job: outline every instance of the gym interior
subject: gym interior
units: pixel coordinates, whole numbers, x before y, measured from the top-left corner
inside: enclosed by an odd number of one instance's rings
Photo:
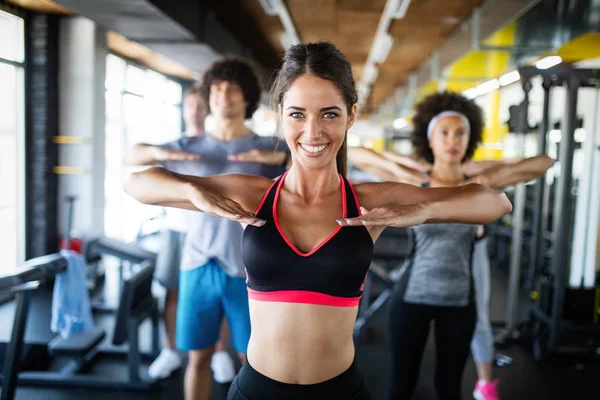
[[[263,86],[257,109],[245,122],[247,128],[260,136],[281,136],[279,116],[268,100],[268,84],[286,49],[299,43],[331,41],[350,61],[359,93],[357,119],[345,138],[349,147],[362,147],[374,153],[410,156],[414,106],[433,92],[455,91],[482,108],[485,123],[481,143],[473,157],[474,162],[499,161],[547,155],[555,162],[542,176],[504,188],[514,210],[484,228],[491,275],[489,313],[494,336],[493,375],[500,380],[499,394],[502,399],[599,399],[600,343],[600,0],[176,0],[0,0],[0,317],[1,399],[183,399],[186,353],[180,352],[184,364],[163,380],[150,377],[148,367],[166,345],[163,315],[166,290],[155,277],[157,256],[163,249],[159,238],[167,215],[165,208],[140,204],[122,189],[130,174],[148,168],[123,162],[135,144],[157,145],[178,140],[187,127],[184,112],[186,92],[201,80],[208,67],[226,54],[250,59]],[[389,306],[400,272],[412,253],[416,242],[409,228],[388,228],[376,243],[354,328],[355,359],[373,399],[385,399],[391,377]],[[71,268],[63,250],[79,253],[93,328],[66,336],[55,330],[56,302],[61,291],[58,277]],[[435,342],[429,335],[413,399],[434,399]],[[469,357],[462,380],[462,398],[471,399],[478,376],[474,361]],[[230,383],[212,382],[212,399],[226,399]],[[203,128],[210,133],[216,125],[212,115],[207,115]],[[230,344],[226,345],[237,370],[242,366]]]

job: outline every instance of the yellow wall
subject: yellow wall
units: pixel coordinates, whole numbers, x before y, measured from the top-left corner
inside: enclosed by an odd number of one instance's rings
[[[445,90],[461,92],[474,87],[488,79],[498,78],[503,74],[510,71],[510,51],[470,51],[447,68]],[[503,157],[502,150],[493,149],[495,144],[502,141],[508,132],[508,128],[500,119],[501,90],[496,90],[488,95],[483,106],[486,118],[486,125],[484,129],[482,145],[475,153],[474,159],[498,159]],[[561,56],[564,62],[570,63],[593,58],[600,57],[600,33],[588,33],[574,39],[560,48],[555,54]],[[484,41],[484,45],[509,47],[514,45],[517,25],[516,21],[509,24],[492,35]],[[419,89],[416,101],[420,101],[424,97],[437,91],[439,87],[438,81],[429,81]],[[546,54],[539,57],[540,58],[552,54]]]
[[[447,86],[449,90],[462,91],[475,86],[481,81],[498,77],[509,68],[510,56],[509,51],[473,51],[468,53],[451,66]],[[507,129],[500,119],[499,111],[501,94],[498,90],[491,93],[487,98],[487,104],[483,105],[486,116],[486,124],[483,134],[482,146],[475,152],[474,159],[498,159],[503,157],[502,150],[486,148],[486,145],[490,146],[502,140],[507,133]],[[496,46],[513,46],[516,32],[516,22],[513,22],[495,33],[485,41],[483,45]],[[471,78],[475,80],[470,82],[460,81],[451,81],[452,77]]]

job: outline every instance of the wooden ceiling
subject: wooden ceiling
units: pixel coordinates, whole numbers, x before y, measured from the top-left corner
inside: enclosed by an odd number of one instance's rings
[[[393,39],[393,46],[386,60],[378,65],[379,75],[361,112],[362,117],[367,116],[392,95],[396,87],[405,83],[412,72],[416,71],[461,25],[484,0],[412,0],[404,18],[399,20],[392,20],[389,32]],[[386,0],[284,0],[301,41],[308,42],[325,40],[333,42],[348,58],[352,64],[356,82],[360,81]],[[235,0],[235,4],[247,9],[239,14],[250,16],[270,45],[281,56],[284,51],[280,39],[285,32],[278,16],[270,16],[265,13],[258,0]],[[27,8],[41,11],[68,14],[69,12],[50,0],[7,0],[11,3]],[[128,55],[123,49],[132,46],[124,46],[124,40],[115,36],[110,41],[115,52]],[[177,64],[169,73],[180,76],[188,76],[189,72]]]
[[[392,20],[389,32],[393,39],[393,46],[385,62],[379,64],[379,76],[373,87],[370,97],[366,102],[362,113],[367,115],[393,94],[395,88],[404,83],[412,72],[429,59],[432,53],[442,45],[456,29],[460,29],[461,24],[484,0],[412,0],[405,17],[399,20]],[[348,58],[352,64],[356,82],[360,80],[385,4],[387,0],[286,0],[286,4],[301,41],[306,42],[325,40],[333,42]],[[244,0],[244,5],[257,22],[274,48],[283,53],[280,38],[284,31],[278,16],[270,16],[266,14],[257,0]]]
[[[107,34],[107,45],[110,52],[135,60],[151,69],[164,74],[177,77],[188,80],[194,80],[193,73],[187,68],[152,51],[138,43],[128,40],[123,36],[114,32],[109,31]],[[51,0],[8,0],[8,2],[25,9],[45,13],[64,15],[75,15],[75,14]]]
[[[8,2],[23,8],[39,12],[64,15],[73,15],[68,10],[50,0],[8,0]]]
[[[132,41],[117,33],[110,31],[107,34],[107,45],[110,52],[135,60],[153,70],[165,74],[187,80],[194,80],[193,72],[184,66],[157,53],[152,51],[136,42]]]

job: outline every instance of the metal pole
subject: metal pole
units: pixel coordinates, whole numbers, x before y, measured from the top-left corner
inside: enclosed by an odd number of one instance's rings
[[[138,320],[138,316],[130,316],[128,320],[129,350],[127,354],[128,361],[129,377],[130,382],[140,382],[139,369],[140,356],[139,352],[138,329],[141,321]]]
[[[505,338],[511,337],[517,325],[517,308],[519,293],[519,289],[523,236],[523,228],[525,205],[525,185],[522,183],[516,186],[515,197],[515,208],[513,214],[513,229],[511,247],[511,257],[509,277],[509,284],[507,302],[507,313]],[[524,98],[520,110],[520,118],[518,132],[519,136],[518,147],[519,155],[522,156],[524,151],[525,138],[528,128],[528,119],[529,93],[532,87],[530,79],[523,82]]]
[[[545,186],[544,175],[535,182],[535,192],[532,221],[532,231],[530,247],[529,269],[527,283],[527,288],[530,293],[535,289],[535,281],[539,271],[539,267],[543,259],[543,254],[545,241],[544,236],[545,231],[544,226],[543,206]],[[546,154],[547,150],[547,136],[549,128],[549,116],[550,94],[552,83],[548,77],[544,77],[543,86],[544,93],[543,112],[539,130],[538,147],[538,154]]]
[[[25,290],[16,293],[16,307],[10,345],[7,351],[7,356],[5,361],[2,388],[1,400],[14,400],[16,387],[18,379],[18,374],[21,361],[21,355],[24,341],[24,337],[31,297],[31,293]]]
[[[152,349],[153,357],[157,357],[160,353],[159,332],[159,313],[157,304],[155,302],[153,309],[151,318],[152,326]]]
[[[68,222],[66,235],[65,240],[65,248],[66,250],[70,250],[70,246],[73,223],[74,201],[75,203],[76,197],[77,196],[68,196],[66,197],[66,201],[68,204]]]
[[[581,82],[573,72],[566,81],[567,89],[567,107],[563,133],[561,138],[559,155],[560,167],[560,174],[555,201],[556,203],[554,219],[554,251],[552,263],[552,272],[554,276],[554,293],[552,301],[550,336],[548,349],[551,353],[556,349],[560,333],[565,293],[565,285],[567,281],[568,263],[570,259],[570,253],[572,230],[570,225],[572,206],[572,196],[571,192],[574,145],[574,134],[576,127],[576,119],[578,90]]]

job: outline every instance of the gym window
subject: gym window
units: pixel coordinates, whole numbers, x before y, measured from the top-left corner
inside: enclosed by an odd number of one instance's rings
[[[24,161],[25,157],[24,135],[24,20],[18,16],[0,10],[0,78],[0,188],[0,253],[2,257],[0,272],[4,272],[25,261],[25,230],[24,211],[25,203],[24,199],[25,173]]]
[[[142,223],[161,214],[163,210],[150,206],[142,206],[122,191],[123,179],[137,168],[123,166],[123,159],[127,151],[137,143],[159,144],[175,140],[181,136],[182,128],[181,114],[182,88],[181,84],[158,73],[131,63],[110,53],[107,57],[106,72],[106,120],[105,131],[106,135],[105,200],[105,236],[127,241],[135,240]]]

